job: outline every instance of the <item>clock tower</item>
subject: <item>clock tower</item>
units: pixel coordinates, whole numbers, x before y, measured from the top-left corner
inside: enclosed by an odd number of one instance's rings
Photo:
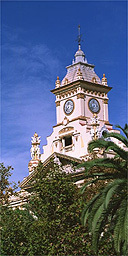
[[[88,63],[84,53],[81,48],[81,37],[79,32],[78,41],[78,47],[71,65],[67,66],[67,71],[65,76],[60,82],[59,75],[55,83],[55,87],[51,92],[55,95],[56,113],[56,117],[57,121],[55,126],[53,126],[53,131],[51,135],[47,137],[47,145],[43,146],[43,154],[40,153],[40,138],[36,132],[32,138],[31,155],[31,159],[28,166],[29,170],[29,175],[20,183],[20,187],[25,190],[31,189],[31,180],[40,160],[42,162],[45,169],[52,167],[53,161],[59,165],[61,169],[67,172],[70,172],[76,175],[77,179],[76,183],[79,187],[82,182],[81,178],[83,174],[83,169],[77,168],[75,173],[71,163],[75,163],[76,165],[81,164],[83,160],[86,161],[91,158],[90,154],[88,152],[88,145],[90,141],[98,138],[102,138],[103,131],[120,132],[116,130],[113,130],[112,126],[109,122],[108,113],[108,93],[111,89],[107,83],[107,79],[104,73],[102,80],[95,72],[94,65]],[[100,157],[106,156],[113,157],[113,153],[111,151],[107,152],[97,150],[96,154]],[[124,147],[121,144],[120,147]],[[113,139],[113,141],[117,139]]]
[[[95,72],[94,65],[88,63],[84,53],[81,48],[80,41],[79,39],[78,49],[75,54],[74,58],[71,65],[67,66],[67,72],[65,76],[61,82],[58,76],[55,84],[55,88],[51,91],[56,97],[55,103],[56,105],[56,112],[57,124],[53,128],[53,132],[47,139],[47,145],[43,146],[43,154],[41,154],[41,161],[43,162],[54,152],[69,156],[80,159],[86,159],[88,155],[88,151],[87,150],[88,144],[91,140],[102,136],[103,130],[112,130],[112,126],[109,122],[108,117],[108,93],[111,89],[107,83],[107,79],[103,73],[102,81]]]

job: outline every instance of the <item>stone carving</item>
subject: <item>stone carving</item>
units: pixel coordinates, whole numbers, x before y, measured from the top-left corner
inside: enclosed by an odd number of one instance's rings
[[[60,87],[61,83],[59,79],[59,76],[57,76],[57,79],[55,85],[56,83],[56,88]]]
[[[97,81],[95,77],[93,77],[92,80],[93,83],[97,83]]]
[[[61,166],[62,165],[58,157],[56,155],[54,158],[54,163],[58,165],[59,166]]]
[[[63,129],[59,131],[59,134],[62,134],[66,132],[74,130],[74,127],[65,127],[67,128],[63,128]]]
[[[64,83],[64,85],[68,84],[69,82],[67,78],[65,78]]]
[[[34,144],[37,143],[35,144],[40,144],[40,140],[41,142],[40,138],[36,132],[35,133],[33,137],[31,137],[32,139],[31,141],[33,145]]]
[[[64,120],[63,121],[63,125],[65,125],[65,126],[69,123],[69,119],[65,116]]]
[[[30,148],[31,156],[32,160],[40,159],[40,146],[39,148],[40,142],[40,138],[36,132],[35,132],[34,136],[33,136],[31,141],[32,145],[31,150]]]
[[[107,137],[109,138],[105,138],[103,136],[104,133],[108,133],[108,130],[105,125],[101,128],[100,132],[99,137],[103,139],[104,138],[104,140],[109,141],[111,141],[111,138]]]
[[[77,72],[77,79],[83,80],[83,77],[80,67]]]
[[[91,119],[91,133],[90,131],[92,139],[98,139],[99,137],[99,133],[100,135],[99,130],[99,123],[100,125],[99,119],[95,113]]]
[[[103,74],[102,83],[103,85],[107,85],[107,77],[106,79],[105,74]]]

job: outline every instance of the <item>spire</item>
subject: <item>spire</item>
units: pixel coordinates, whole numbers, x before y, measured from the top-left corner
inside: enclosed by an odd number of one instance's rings
[[[82,35],[80,33],[80,25],[78,25],[78,35],[76,40],[78,43],[78,49],[81,50],[81,42],[82,40],[81,39]]]
[[[76,40],[78,43],[78,49],[75,55],[75,60],[73,60],[73,64],[76,63],[80,62],[87,63],[87,60],[85,59],[85,55],[83,51],[81,49],[81,44],[82,38],[81,40],[82,35],[80,33],[80,24],[78,27],[78,35]]]

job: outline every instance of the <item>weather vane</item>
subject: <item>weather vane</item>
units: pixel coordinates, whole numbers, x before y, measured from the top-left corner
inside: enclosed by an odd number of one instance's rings
[[[78,35],[76,40],[78,43],[80,49],[81,45],[81,41],[84,41],[81,39],[82,35],[81,33],[80,35],[80,25],[78,25]]]

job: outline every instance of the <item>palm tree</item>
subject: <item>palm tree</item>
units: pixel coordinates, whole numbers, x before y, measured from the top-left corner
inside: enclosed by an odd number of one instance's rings
[[[105,234],[106,232],[110,232],[114,241],[114,247],[117,255],[127,255],[127,231],[128,223],[127,200],[127,171],[128,153],[127,149],[128,143],[128,125],[126,124],[124,128],[117,126],[119,128],[124,132],[124,136],[118,133],[105,133],[104,138],[93,141],[89,143],[88,149],[91,154],[95,148],[104,149],[104,152],[112,151],[114,155],[113,159],[108,157],[104,158],[99,158],[86,162],[81,165],[85,167],[85,178],[90,178],[91,180],[83,185],[81,192],[84,193],[86,188],[91,184],[96,184],[97,181],[103,181],[104,186],[100,190],[90,201],[86,204],[82,214],[82,223],[85,225],[87,221],[90,233],[91,231],[92,237],[92,244],[95,251],[99,250],[98,249],[99,242]],[[121,142],[124,147],[119,146],[110,139],[114,138]]]

